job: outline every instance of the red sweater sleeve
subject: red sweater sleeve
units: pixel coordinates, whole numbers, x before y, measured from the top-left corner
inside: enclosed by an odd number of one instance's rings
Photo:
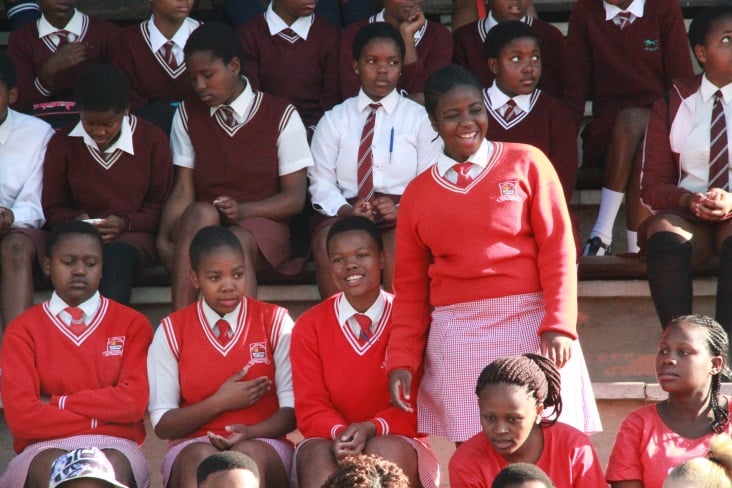
[[[146,155],[150,161],[141,161],[141,163],[150,164],[151,168],[149,185],[142,206],[137,210],[119,215],[128,221],[128,231],[137,232],[157,233],[160,221],[161,209],[172,189],[173,181],[173,166],[171,149],[164,132],[152,124],[139,118],[138,123],[144,125],[137,129],[143,132],[141,138],[150,140],[150,146],[143,148],[150,150]],[[136,150],[144,150],[139,145]]]
[[[641,194],[643,202],[656,211],[665,209],[678,207],[679,197],[688,191],[679,187],[678,157],[674,155],[670,147],[669,136],[668,105],[662,98],[654,104],[646,131],[643,156],[643,168],[641,180]],[[672,96],[677,96],[675,92],[672,91]]]
[[[559,332],[576,338],[577,304],[577,285],[576,254],[572,226],[562,188],[556,173],[544,154],[535,147],[528,153],[535,163],[530,176],[533,193],[530,212],[531,225],[538,248],[537,265],[545,302],[546,314],[539,328],[539,333],[551,332]]]
[[[316,325],[309,317],[303,317],[297,321],[292,333],[290,353],[292,368],[292,377],[295,396],[295,413],[297,420],[297,427],[305,438],[319,437],[333,439],[347,426],[347,422],[336,410],[332,402],[325,383],[323,367],[320,357],[320,348],[318,343]]]
[[[448,30],[441,25],[429,22],[425,35],[430,29],[434,29],[434,34],[430,40],[429,46],[425,54],[420,54],[418,60],[412,63],[406,64],[402,67],[402,73],[399,85],[405,89],[408,93],[423,93],[426,79],[433,73],[451,63],[453,53],[452,48],[452,36]]]
[[[66,129],[55,133],[49,142],[44,162],[42,204],[47,223],[51,228],[62,222],[73,220],[83,212],[75,206],[68,182],[68,137]]]
[[[259,50],[257,44],[256,37],[254,33],[256,28],[256,20],[242,26],[237,30],[244,50],[243,71],[245,75],[255,90],[260,90],[259,67]]]
[[[45,102],[51,99],[51,95],[47,93],[42,93],[35,84],[36,80],[36,71],[33,61],[34,59],[32,38],[35,32],[31,25],[27,25],[22,28],[12,33],[8,39],[8,55],[12,61],[17,71],[17,86],[22,88],[19,93],[17,101],[13,106],[18,110],[25,112],[29,111],[34,104]],[[49,93],[52,87],[44,87],[43,88]]]
[[[585,103],[590,90],[592,66],[592,53],[587,34],[586,11],[583,2],[577,1],[571,13],[568,26],[567,45],[566,52],[570,54],[565,58],[563,77],[563,88],[564,100],[571,112],[578,127],[581,122],[584,112]]]
[[[136,76],[133,61],[133,54],[130,48],[131,45],[130,40],[131,36],[130,27],[120,31],[115,38],[115,45],[112,64],[117,67],[126,74],[130,82],[130,103],[132,110],[141,107],[149,103],[148,99],[138,77]],[[134,28],[139,31],[139,25],[135,25]]]
[[[152,330],[146,318],[139,313],[135,313],[131,318],[132,323],[129,327],[128,334],[125,339],[122,367],[117,383],[113,386],[91,390],[81,390],[69,395],[60,396],[52,396],[50,404],[86,417],[92,417],[104,422],[115,423],[131,423],[139,421],[144,416],[149,396],[147,374],[147,351],[152,339]],[[122,316],[117,320],[125,320]]]
[[[3,373],[0,377],[4,407],[4,416],[10,430],[15,438],[43,440],[78,434],[92,430],[92,417],[67,410],[63,410],[41,399],[40,379],[35,364],[35,357],[33,337],[15,320],[10,325],[4,335],[0,363]]]
[[[386,363],[387,372],[400,368],[408,368],[413,374],[417,373],[421,364],[430,320],[429,288],[430,284],[428,269],[432,259],[430,250],[420,238],[417,223],[417,218],[420,211],[411,193],[418,191],[414,185],[410,183],[401,199],[398,223],[396,231],[396,253],[394,279],[395,296],[390,339],[387,350]]]

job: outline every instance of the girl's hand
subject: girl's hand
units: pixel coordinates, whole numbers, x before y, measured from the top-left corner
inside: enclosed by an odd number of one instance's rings
[[[259,401],[262,397],[271,387],[271,382],[268,377],[264,376],[246,381],[240,381],[246,374],[249,368],[245,368],[232,376],[225,381],[214,394],[224,407],[223,410],[232,410],[246,408]]]
[[[0,232],[4,232],[9,230],[14,221],[14,215],[13,211],[9,208],[5,207],[0,207]]]
[[[375,435],[376,429],[375,425],[369,421],[349,425],[338,437],[333,444],[333,451],[336,459],[340,460],[349,455],[357,455],[362,453],[368,440]]]
[[[353,208],[353,215],[359,216],[367,218],[372,221],[375,221],[374,215],[374,211],[373,207],[371,203],[363,199],[360,199],[354,203]]]
[[[694,194],[691,199],[690,206],[693,213],[702,220],[715,222],[728,219],[729,215],[732,210],[732,195],[724,190],[719,188],[711,188],[704,194]]]
[[[232,198],[227,196],[220,196],[214,200],[213,204],[217,209],[220,212],[228,219],[233,222],[236,222],[241,219],[240,214],[238,203]]]
[[[385,196],[381,196],[373,200],[373,204],[374,211],[379,221],[383,221],[392,222],[396,221],[398,209],[391,198]]]
[[[101,236],[104,243],[108,243],[115,239],[117,236],[125,230],[126,225],[125,221],[121,217],[114,215],[109,215],[98,224],[94,224]]]
[[[406,20],[401,23],[399,27],[400,32],[404,38],[409,39],[412,45],[414,44],[414,34],[426,23],[426,19],[422,10],[419,6],[414,6],[408,15]]]
[[[389,373],[389,391],[392,405],[407,412],[413,412],[413,409],[409,402],[412,378],[412,374],[407,368],[403,368],[399,369],[395,369]]]
[[[225,427],[225,430],[231,434],[225,437],[209,431],[207,434],[212,445],[217,449],[221,451],[230,449],[241,441],[249,439],[247,426],[243,424],[233,424]]]
[[[570,337],[564,334],[557,332],[546,332],[540,335],[540,349],[542,354],[555,363],[558,368],[562,368],[567,363],[571,357],[572,351],[572,347],[574,340]]]

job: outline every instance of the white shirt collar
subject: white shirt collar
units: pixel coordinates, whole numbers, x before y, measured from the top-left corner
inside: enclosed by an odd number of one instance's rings
[[[205,300],[201,299],[203,311],[209,327],[213,330],[217,321],[223,319],[228,323],[232,331],[236,330],[238,323],[238,318],[242,304],[242,302],[239,303],[234,310],[224,315],[223,317],[210,307]]]
[[[487,19],[486,26],[486,32],[489,31],[499,23],[492,14],[492,11],[489,11],[487,16],[486,19]],[[528,18],[525,14],[520,20],[522,22],[526,23]]]
[[[284,29],[289,28],[293,30],[297,35],[305,40],[307,40],[310,28],[314,20],[314,13],[304,17],[300,17],[295,20],[293,24],[288,26],[285,22],[273,9],[273,2],[270,3],[264,15],[269,31],[272,36],[276,35]]]
[[[705,73],[705,75],[703,75],[700,87],[700,91],[703,101],[706,103],[711,99],[718,90],[721,90],[723,96],[725,106],[732,102],[732,83],[726,85],[722,87],[718,87],[708,80]]]
[[[605,11],[605,20],[608,21],[613,19],[619,13],[624,12],[628,12],[632,14],[638,18],[642,18],[644,11],[645,0],[635,0],[624,10],[614,5],[612,5],[603,0],[603,4]]]
[[[97,290],[90,298],[78,305],[78,307],[84,312],[84,321],[88,324],[97,312],[101,302],[100,294]],[[58,316],[58,314],[66,309],[69,305],[59,297],[57,293],[54,291],[49,301],[48,309],[53,316]]]
[[[130,115],[124,115],[120,127],[120,134],[117,140],[104,151],[105,154],[112,154],[118,149],[119,149],[133,156],[134,154],[133,136],[129,119]],[[79,121],[69,134],[70,137],[82,137],[86,145],[99,150],[97,144],[85,130],[81,121]]]
[[[164,44],[170,40],[182,51],[188,38],[193,30],[197,27],[198,23],[189,18],[186,18],[174,35],[168,40],[158,29],[154,22],[154,14],[148,19],[147,24],[150,35],[150,44],[152,52],[157,52]]]
[[[424,25],[414,33],[414,39],[416,43],[422,38],[427,27],[427,21],[425,21]],[[385,22],[384,17],[384,9],[380,10],[373,18],[375,22]]]
[[[396,88],[382,99],[376,102],[366,95],[362,89],[359,92],[356,105],[359,112],[363,112],[367,108],[369,104],[376,103],[380,103],[383,109],[388,113],[392,113],[396,108],[401,97],[401,96]]]
[[[341,293],[338,299],[337,308],[338,321],[341,326],[347,325],[349,319],[355,314],[362,314],[356,310],[355,310],[346,297],[345,294]],[[373,304],[363,314],[368,316],[372,322],[372,329],[380,321],[385,308],[386,300],[384,296],[384,291],[382,290]],[[354,329],[355,334],[359,332]]]
[[[246,77],[242,76],[245,83],[244,89],[240,95],[228,105],[234,110],[236,120],[240,123],[246,119],[251,108],[254,96],[254,94],[249,81]],[[213,117],[216,112],[223,104],[214,107],[210,107],[209,114]]]
[[[85,14],[75,10],[74,14],[66,25],[62,29],[66,30],[76,36],[75,40],[81,37],[84,21]],[[59,29],[52,25],[50,23],[42,14],[37,25],[39,33],[37,37],[42,38],[50,34],[56,33]]]
[[[508,102],[511,98],[499,88],[494,80],[493,84],[487,89],[491,104],[491,107],[495,110],[499,109]],[[532,94],[526,95],[518,95],[512,98],[519,109],[520,109],[524,112],[529,112],[531,107],[531,102]]]
[[[473,154],[465,161],[456,161],[445,154],[444,152],[439,155],[437,161],[437,169],[439,174],[444,177],[448,170],[452,168],[452,166],[458,163],[462,163],[468,161],[482,168],[486,167],[491,155],[493,151],[492,145],[488,143],[488,141],[484,139],[477,151]]]
[[[15,117],[13,110],[8,107],[6,119],[0,125],[0,146],[6,143],[12,131],[13,126]]]

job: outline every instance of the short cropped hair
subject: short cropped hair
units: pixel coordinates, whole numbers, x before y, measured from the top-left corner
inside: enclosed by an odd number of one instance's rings
[[[326,250],[329,251],[329,246],[332,239],[338,234],[350,231],[362,231],[368,234],[376,244],[379,251],[383,251],[383,240],[381,232],[376,224],[367,218],[360,216],[348,216],[338,221],[332,225],[328,232],[326,239]]]
[[[404,59],[406,50],[404,42],[398,30],[390,24],[386,22],[376,22],[367,24],[358,30],[354,38],[352,48],[352,52],[354,60],[360,59],[363,50],[368,43],[375,39],[390,39],[396,44],[401,56],[402,60]]]
[[[697,45],[705,46],[707,35],[717,21],[732,17],[732,6],[726,5],[724,6],[716,6],[704,8],[694,17],[689,27],[688,35],[690,46],[693,51]]]
[[[203,460],[199,465],[197,469],[197,483],[199,485],[207,479],[209,475],[217,472],[240,469],[246,470],[252,472],[256,479],[260,481],[260,476],[258,468],[256,464],[249,456],[237,451],[221,451],[210,456]]]
[[[0,53],[0,83],[3,83],[6,87],[9,90],[17,86],[17,71],[14,65],[8,56],[4,53]]]
[[[117,113],[121,113],[128,109],[130,102],[130,82],[126,75],[117,67],[107,64],[93,64],[85,68],[78,77],[75,86],[75,99],[77,108],[81,111],[86,110],[100,112],[112,110]]]
[[[92,225],[81,220],[73,220],[61,223],[53,228],[50,234],[46,248],[46,257],[50,258],[54,249],[63,236],[73,234],[89,235],[96,239],[99,243],[100,249],[103,249],[104,245],[101,236],[96,228]]]
[[[185,56],[188,57],[197,52],[203,51],[207,51],[211,52],[213,57],[221,60],[227,65],[235,56],[243,66],[244,59],[244,51],[239,36],[228,26],[220,22],[206,22],[192,32],[186,43],[184,49]]]
[[[515,463],[509,465],[501,470],[494,480],[491,488],[504,488],[513,484],[531,481],[540,481],[548,488],[553,488],[554,484],[545,472],[536,465],[528,463]]]
[[[487,58],[498,58],[504,47],[513,40],[521,38],[532,38],[540,45],[540,41],[537,34],[532,27],[521,21],[508,21],[501,22],[491,29],[486,36],[484,44],[484,52]]]
[[[209,226],[201,229],[197,232],[191,242],[189,249],[189,253],[191,268],[195,271],[197,271],[202,258],[216,249],[226,247],[243,254],[243,249],[239,240],[230,230],[222,226]]]

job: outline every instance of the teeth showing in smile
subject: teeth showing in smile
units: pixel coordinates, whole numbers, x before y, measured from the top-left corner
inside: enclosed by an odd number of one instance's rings
[[[346,281],[349,282],[357,281],[358,280],[364,278],[364,275],[362,274],[359,274],[355,275],[351,275],[345,278]]]
[[[459,138],[469,140],[467,139],[472,139],[476,137],[477,132],[473,132],[466,134],[458,135]]]

